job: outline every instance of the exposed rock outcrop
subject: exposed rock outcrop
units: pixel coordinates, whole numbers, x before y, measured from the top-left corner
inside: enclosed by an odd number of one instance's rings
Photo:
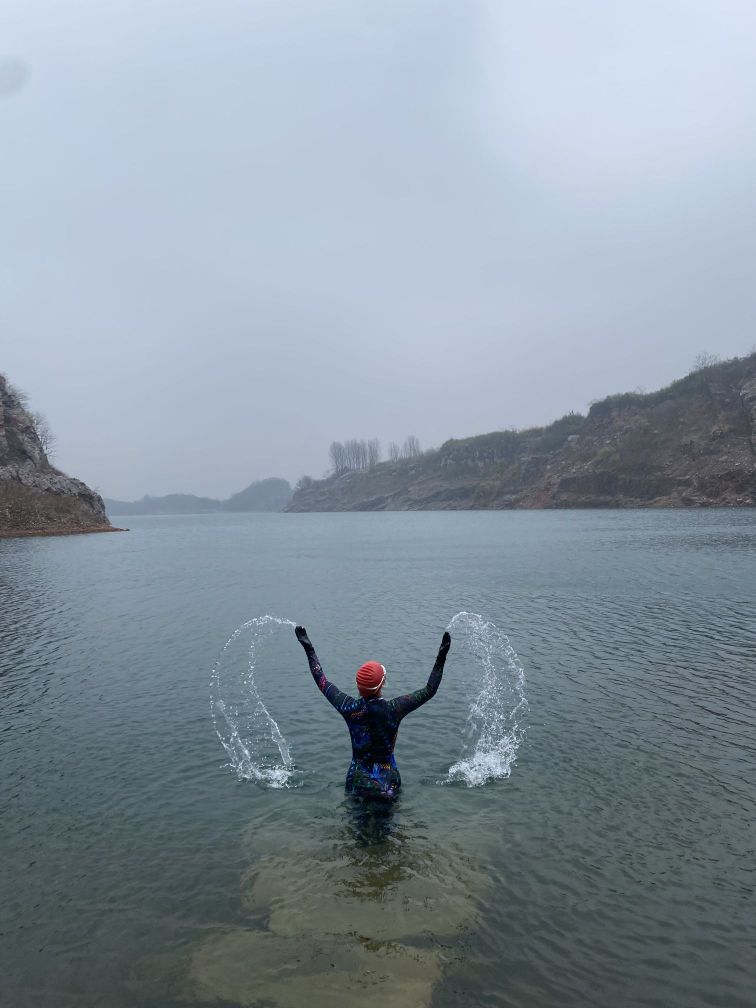
[[[32,417],[4,378],[0,374],[0,537],[81,532],[112,531],[101,497],[82,482],[68,477],[50,464],[41,443]]]
[[[295,492],[288,511],[390,510],[690,506],[756,506],[756,353],[746,357],[703,368],[651,394],[630,393],[612,396],[592,405],[587,417],[571,413],[547,427],[521,431],[502,431],[445,443],[440,449],[411,460],[382,463],[371,469],[313,482]]]

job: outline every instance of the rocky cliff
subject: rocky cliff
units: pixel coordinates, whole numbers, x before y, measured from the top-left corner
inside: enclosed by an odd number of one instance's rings
[[[382,463],[371,469],[316,481],[298,489],[287,510],[298,511],[623,507],[756,506],[756,353],[746,357],[703,368],[651,394],[629,393],[611,396],[592,405],[587,416],[572,413],[546,427],[520,431],[501,431],[461,440],[448,440],[441,448],[415,459]]]
[[[0,537],[24,535],[61,534],[79,532],[112,531],[101,497],[80,481],[66,476],[50,464],[40,441],[33,419],[4,377],[0,374]]]

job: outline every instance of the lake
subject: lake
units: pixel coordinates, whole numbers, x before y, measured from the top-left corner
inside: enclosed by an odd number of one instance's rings
[[[0,847],[2,870],[0,1002],[16,1008],[166,1008],[170,1006],[354,1006],[375,998],[399,1008],[433,1006],[751,1008],[756,988],[756,510],[213,515],[122,519],[129,533],[0,541]],[[452,623],[452,647],[438,696],[402,723],[396,751],[405,787],[393,810],[375,812],[345,800],[343,785],[350,752],[346,726],[317,690],[288,621],[305,623],[329,679],[352,693],[356,667],[372,658],[388,667],[388,696],[424,685],[445,627]]]

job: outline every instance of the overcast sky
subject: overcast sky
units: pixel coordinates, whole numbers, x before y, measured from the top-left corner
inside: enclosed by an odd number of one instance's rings
[[[426,447],[469,434],[546,422],[612,392],[660,386],[687,372],[698,352],[742,356],[756,343],[756,5],[750,0],[567,0],[560,2],[369,0],[171,0],[2,0],[0,27],[0,370],[29,393],[58,436],[57,465],[113,498],[183,491],[223,497],[260,477],[322,475],[332,439],[379,437],[384,445],[414,432]]]

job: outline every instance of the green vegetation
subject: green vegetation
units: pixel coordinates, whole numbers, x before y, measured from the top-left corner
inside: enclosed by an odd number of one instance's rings
[[[544,428],[538,439],[538,450],[545,452],[555,451],[563,446],[569,436],[580,434],[586,422],[586,418],[578,413],[571,412]]]
[[[720,363],[710,355],[699,355],[690,373],[665,387],[650,393],[630,392],[611,395],[590,405],[589,418],[594,419],[608,417],[615,412],[625,411],[634,408],[647,408],[656,406],[666,401],[682,399],[707,389],[710,381],[715,376],[725,381],[735,380],[742,369],[743,364],[751,358],[756,359],[756,352],[741,358],[734,358]]]
[[[593,467],[604,470],[617,468],[620,463],[620,456],[618,451],[615,447],[609,446],[603,446],[596,455],[593,460]]]
[[[467,453],[480,457],[505,461],[513,459],[524,450],[533,453],[549,453],[562,447],[570,435],[580,434],[587,420],[582,414],[571,412],[545,427],[527,428],[519,431],[512,429],[460,439],[450,439],[441,446],[440,451],[443,455],[459,458]]]
[[[443,443],[439,450],[442,455],[463,455],[469,450],[473,450],[500,458],[514,457],[519,450],[521,442],[521,434],[514,430],[506,430],[460,439],[451,439]]]

